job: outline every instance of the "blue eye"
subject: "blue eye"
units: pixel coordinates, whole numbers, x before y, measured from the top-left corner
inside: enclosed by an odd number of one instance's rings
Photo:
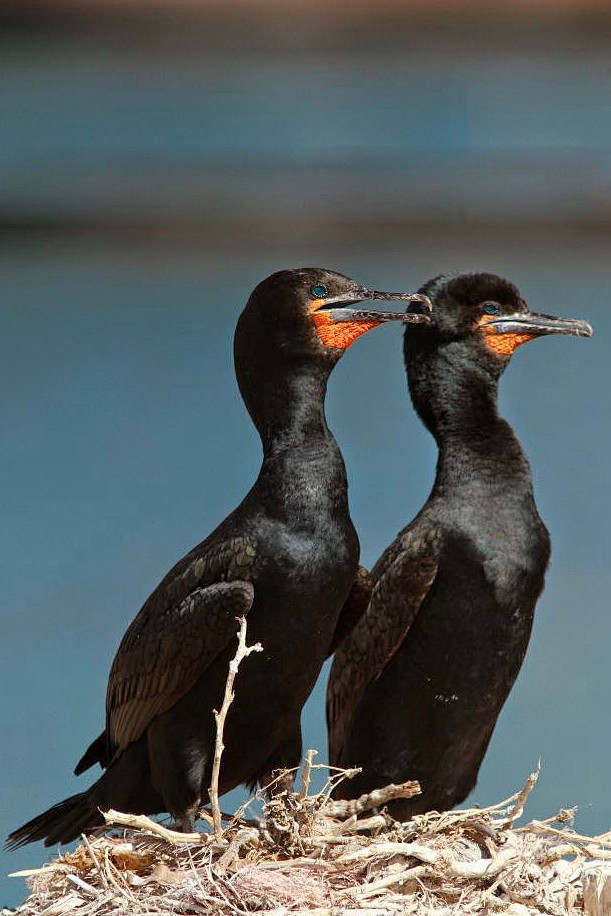
[[[311,287],[310,292],[313,298],[325,298],[328,294],[328,290],[326,286],[322,284],[318,284]]]
[[[497,303],[491,302],[487,302],[489,303],[485,303],[483,310],[485,314],[492,315],[498,314],[500,311],[500,307]]]

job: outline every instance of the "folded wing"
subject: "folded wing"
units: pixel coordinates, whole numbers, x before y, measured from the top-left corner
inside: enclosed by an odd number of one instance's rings
[[[416,523],[397,538],[380,559],[371,574],[374,582],[371,598],[366,611],[352,631],[339,646],[332,665],[327,692],[327,718],[330,763],[340,765],[342,753],[355,711],[368,685],[378,677],[402,643],[437,575],[439,538],[434,530]]]

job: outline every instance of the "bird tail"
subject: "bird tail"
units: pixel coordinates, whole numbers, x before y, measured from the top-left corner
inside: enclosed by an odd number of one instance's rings
[[[106,732],[102,732],[89,746],[77,764],[74,770],[75,775],[80,775],[97,762],[105,769],[108,765],[108,754]]]
[[[34,841],[44,840],[45,847],[63,843],[68,843],[78,838],[81,833],[90,831],[104,824],[104,818],[92,800],[90,790],[65,799],[12,832],[7,838],[6,849],[13,850]]]

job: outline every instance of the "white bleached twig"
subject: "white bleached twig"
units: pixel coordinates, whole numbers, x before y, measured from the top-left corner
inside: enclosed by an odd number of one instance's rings
[[[214,714],[216,725],[216,737],[211,782],[208,792],[210,799],[216,841],[221,841],[223,833],[221,822],[221,814],[219,804],[218,787],[221,759],[224,748],[223,739],[223,733],[225,721],[229,708],[235,696],[233,688],[236,675],[241,661],[253,652],[262,652],[263,648],[260,643],[256,643],[251,646],[246,646],[246,639],[247,625],[245,617],[239,618],[238,647],[235,655],[230,663],[223,700],[220,711],[214,710]]]

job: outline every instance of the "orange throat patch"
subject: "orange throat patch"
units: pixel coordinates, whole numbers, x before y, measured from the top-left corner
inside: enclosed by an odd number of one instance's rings
[[[313,301],[310,311],[313,320],[319,337],[325,346],[345,350],[359,337],[378,326],[381,322],[373,320],[334,323],[329,313],[317,311],[324,307],[325,302],[324,298]]]
[[[494,319],[490,316],[484,315],[480,320],[478,325],[484,335],[485,341],[489,348],[500,355],[509,356],[520,346],[533,339],[537,335],[529,334],[507,333],[505,334],[499,333],[492,327],[486,327]]]

